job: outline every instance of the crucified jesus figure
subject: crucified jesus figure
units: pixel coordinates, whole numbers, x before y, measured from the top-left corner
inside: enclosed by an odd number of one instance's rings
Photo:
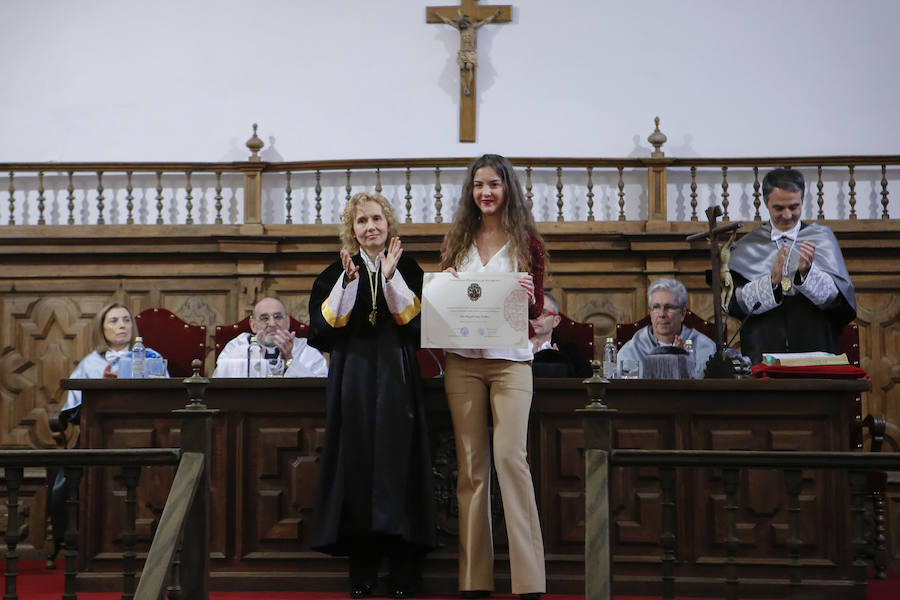
[[[473,22],[467,15],[461,14],[457,20],[450,19],[436,12],[432,13],[444,22],[458,30],[460,34],[460,49],[458,53],[457,62],[461,71],[461,80],[464,96],[470,96],[475,70],[477,63],[477,35],[475,30],[492,21],[502,13],[499,9],[495,13],[479,21]]]

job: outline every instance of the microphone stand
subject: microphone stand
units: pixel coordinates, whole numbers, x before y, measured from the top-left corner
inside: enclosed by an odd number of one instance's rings
[[[761,302],[757,302],[742,320],[739,326],[732,337],[720,352],[719,350],[708,360],[704,374],[704,378],[735,378],[740,379],[748,377],[750,374],[740,355],[729,354],[728,351],[736,338],[750,318],[761,307]]]

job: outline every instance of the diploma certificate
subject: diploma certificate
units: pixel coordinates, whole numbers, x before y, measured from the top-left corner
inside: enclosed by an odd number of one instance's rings
[[[518,283],[521,273],[464,273],[456,277],[449,273],[425,273],[423,284],[421,335],[421,347],[426,348],[460,348],[479,349],[502,348],[529,348],[528,329],[528,294]]]

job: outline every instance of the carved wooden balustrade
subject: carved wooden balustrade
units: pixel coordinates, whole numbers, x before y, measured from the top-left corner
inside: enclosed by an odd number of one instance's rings
[[[0,163],[0,190],[5,180],[6,198],[0,197],[0,225],[130,225],[309,224],[336,223],[345,202],[358,190],[376,190],[390,199],[400,220],[406,223],[446,223],[452,221],[466,167],[472,158],[381,159],[265,162],[258,155],[264,143],[256,136],[246,143],[252,154],[244,162],[142,162]],[[823,220],[890,220],[890,184],[900,182],[900,155],[731,158],[666,157],[661,148],[666,140],[657,127],[648,139],[655,149],[638,158],[577,158],[511,157],[538,222],[645,222],[648,230],[659,230],[663,222],[696,221],[707,205],[721,205],[725,219],[761,220],[760,170],[788,165],[804,171],[808,187],[804,218]]]

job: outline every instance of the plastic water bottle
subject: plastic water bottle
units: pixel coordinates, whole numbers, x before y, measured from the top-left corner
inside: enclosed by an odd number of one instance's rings
[[[263,369],[264,362],[262,349],[255,336],[251,336],[250,338],[248,350],[248,377],[258,378],[265,377],[266,373]]]
[[[142,341],[142,337],[139,336],[135,338],[135,342],[131,352],[132,356],[131,367],[132,378],[146,378],[146,352],[145,347]]]
[[[690,375],[693,378],[697,378],[697,370],[695,350],[693,344],[692,340],[689,339],[684,342],[683,349],[688,353],[687,360],[687,364]]]
[[[613,337],[607,337],[603,352],[603,377],[608,380],[612,379],[616,376],[617,360],[617,352]]]

